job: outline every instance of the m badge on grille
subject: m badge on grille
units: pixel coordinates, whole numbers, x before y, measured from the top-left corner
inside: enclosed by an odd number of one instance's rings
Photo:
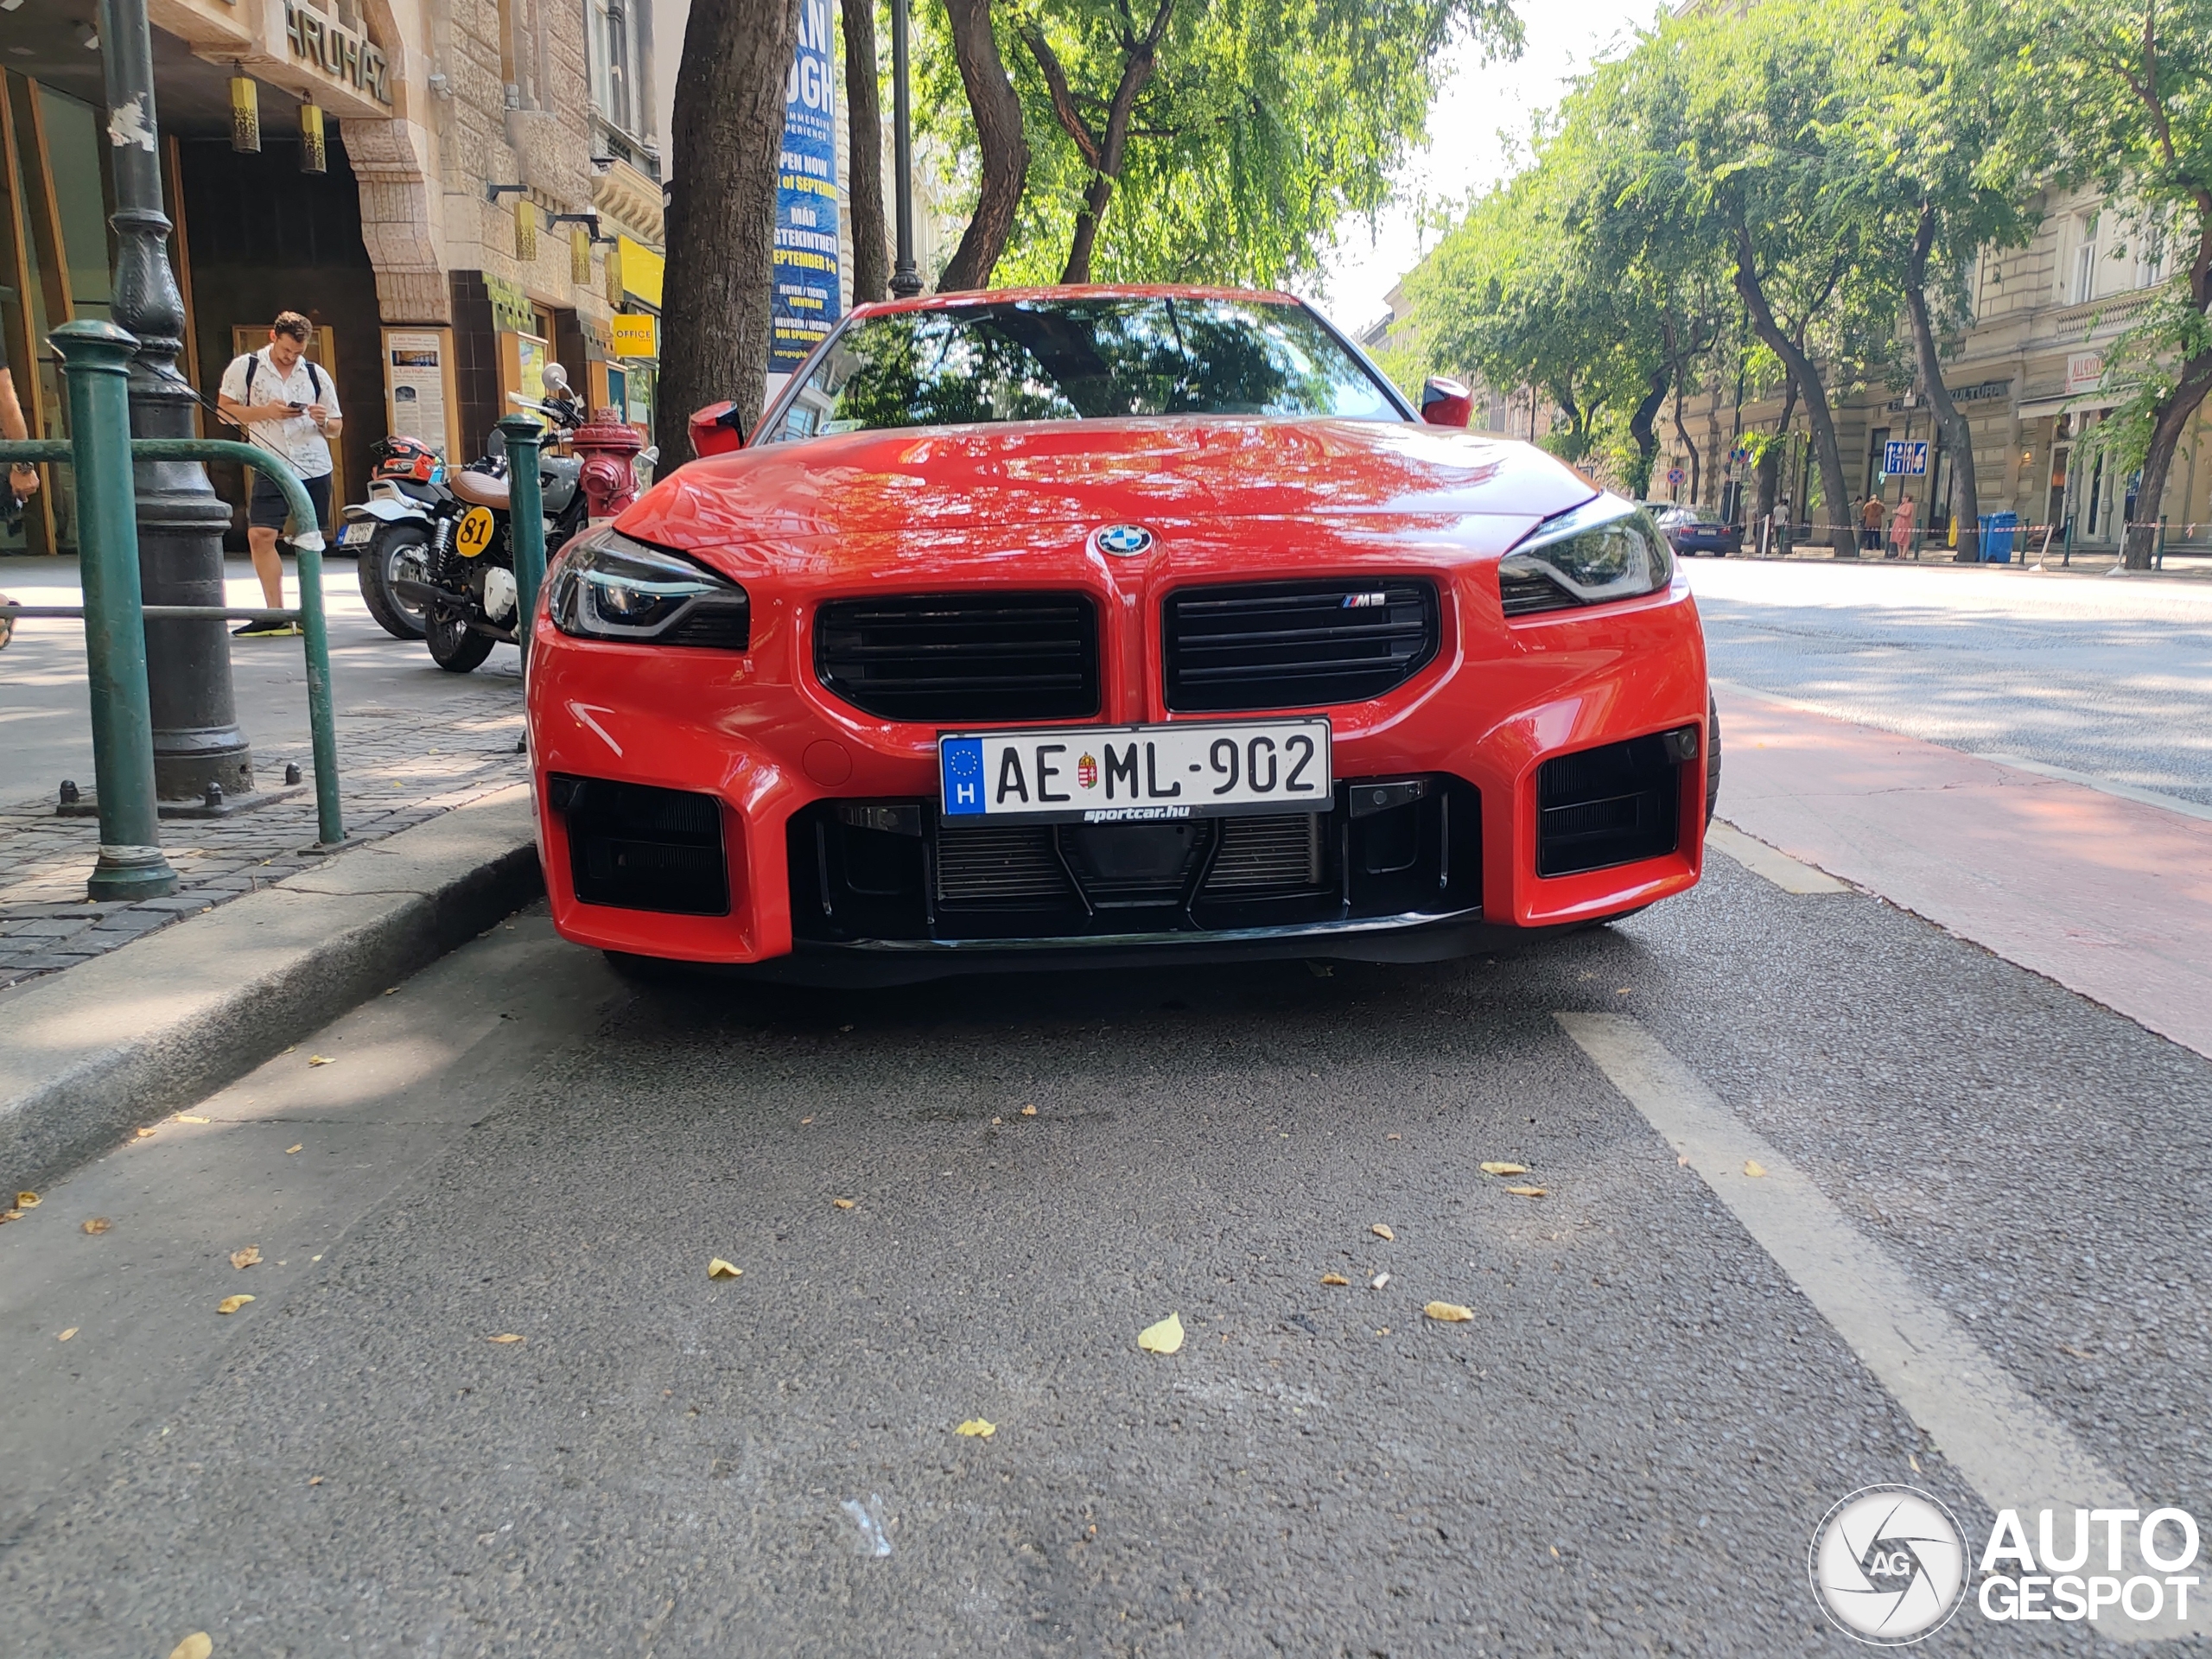
[[[1142,527],[1128,524],[1116,524],[1102,528],[1094,532],[1093,542],[1099,550],[1116,556],[1133,556],[1143,554],[1153,546],[1154,539],[1151,532]]]

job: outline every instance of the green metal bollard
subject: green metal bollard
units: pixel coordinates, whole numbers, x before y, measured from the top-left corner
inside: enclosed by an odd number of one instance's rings
[[[543,581],[545,565],[543,500],[538,461],[544,428],[536,417],[510,413],[497,423],[506,440],[510,498],[509,534],[518,594],[515,633],[525,658],[537,595]]]
[[[48,338],[64,360],[73,443],[100,846],[87,891],[97,900],[145,899],[175,893],[179,880],[160,848],[127,395],[129,367],[139,342],[112,323],[86,320],[61,324]]]

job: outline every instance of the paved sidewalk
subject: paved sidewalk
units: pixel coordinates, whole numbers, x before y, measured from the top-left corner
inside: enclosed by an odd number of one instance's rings
[[[0,1000],[22,986],[322,862],[306,849],[318,836],[313,791],[222,820],[164,820],[162,844],[183,883],[176,895],[128,905],[87,903],[83,888],[98,849],[98,820],[54,815],[60,779],[92,783],[80,623],[23,621],[0,659]],[[392,639],[367,616],[350,562],[333,561],[326,574],[343,810],[350,841],[372,842],[524,779],[518,655],[504,648],[479,672],[464,677],[439,671],[421,644]],[[238,712],[264,789],[280,784],[289,761],[312,784],[302,654],[298,640],[235,641],[232,651]],[[79,603],[74,566],[65,560],[0,560],[0,591],[27,605]],[[226,587],[233,602],[261,602],[245,561],[231,560]]]
[[[1717,688],[1725,736],[1721,817],[1745,832],[2101,1004],[2202,1055],[2212,1056],[2212,823],[2189,813],[1839,719],[1724,681]]]

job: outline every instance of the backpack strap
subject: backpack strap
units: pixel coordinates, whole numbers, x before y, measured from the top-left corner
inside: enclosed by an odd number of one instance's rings
[[[303,359],[317,402],[321,403],[324,395],[322,377],[313,361]]]
[[[253,387],[261,360],[257,351],[245,354],[248,365],[245,383],[245,396],[241,402],[248,405],[251,404]]]

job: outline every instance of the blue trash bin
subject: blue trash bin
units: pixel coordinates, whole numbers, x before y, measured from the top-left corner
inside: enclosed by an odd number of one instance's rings
[[[1980,515],[1978,521],[1980,534],[1978,539],[1980,562],[2008,563],[2012,562],[2018,524],[2018,513],[2010,511]]]

